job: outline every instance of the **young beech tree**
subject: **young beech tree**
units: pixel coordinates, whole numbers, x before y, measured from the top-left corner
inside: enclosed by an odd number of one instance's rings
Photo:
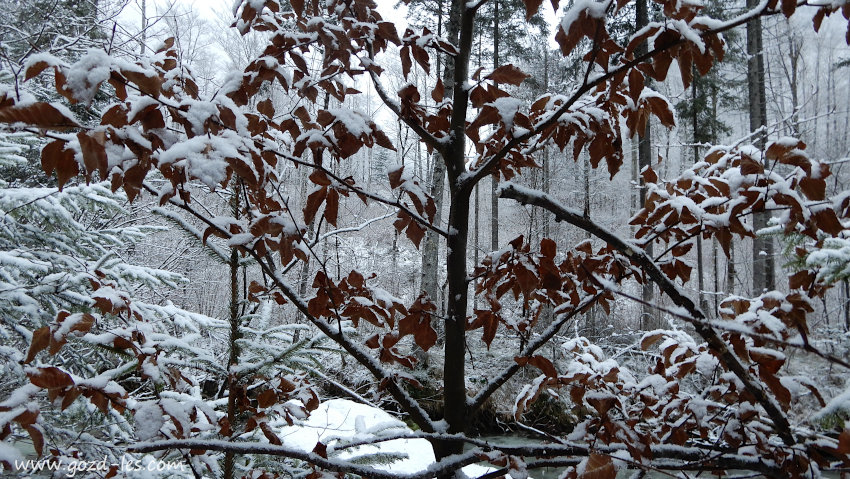
[[[711,322],[680,286],[691,274],[683,258],[698,236],[716,239],[727,252],[733,236],[752,237],[751,215],[768,210],[774,228],[811,238],[811,250],[842,234],[850,212],[850,196],[826,197],[827,165],[806,157],[803,143],[789,137],[767,142],[762,149],[742,144],[715,148],[678,179],[661,183],[650,167],[641,172],[648,189],[644,208],[633,219],[636,238],[622,238],[545,194],[508,182],[539,165],[537,154],[547,143],[578,156],[585,149],[594,168],[604,163],[613,177],[623,163],[623,133],[644,132],[652,115],[668,128],[674,121],[670,104],[645,84],[663,80],[675,60],[688,87],[693,64],[701,75],[725,54],[722,33],[758,17],[810,8],[817,26],[834,11],[850,18],[850,4],[838,2],[813,7],[790,0],[767,0],[728,22],[701,16],[698,3],[657,0],[663,15],[620,42],[608,34],[606,20],[628,6],[628,0],[578,1],[565,10],[556,38],[564,55],[583,47],[585,66],[575,91],[543,94],[527,105],[509,93],[528,76],[512,64],[470,72],[474,18],[486,1],[451,1],[445,39],[424,30],[398,34],[393,24],[382,20],[371,0],[282,1],[249,0],[237,5],[235,29],[266,32],[268,43],[261,55],[211,97],[201,97],[190,73],[177,65],[172,41],[135,63],[92,50],[71,66],[44,54],[30,60],[27,78],[52,71],[58,91],[71,102],[89,102],[108,82],[115,100],[98,121],[82,124],[60,105],[21,100],[9,91],[0,99],[0,120],[14,127],[42,129],[53,141],[42,150],[42,165],[63,183],[75,175],[106,178],[132,198],[144,191],[191,214],[208,226],[202,237],[219,236],[261,265],[266,283],[252,285],[252,294],[285,301],[376,378],[419,431],[408,434],[430,440],[438,463],[406,478],[451,477],[464,465],[486,460],[517,478],[536,466],[571,466],[565,477],[613,478],[617,468],[755,471],[771,477],[800,477],[850,463],[850,431],[820,431],[806,424],[806,414],[791,409],[800,400],[823,400],[809,379],[785,374],[785,349],[799,349],[838,363],[808,343],[809,300],[829,287],[815,264],[789,278],[789,293],[767,292],[755,298],[730,297],[721,306],[722,319]],[[384,292],[370,275],[351,270],[336,278],[320,267],[305,295],[283,274],[314,253],[304,236],[314,218],[336,226],[346,198],[389,205],[398,210],[394,227],[418,246],[427,229],[440,236],[446,247],[447,301],[442,321],[444,363],[441,412],[431,417],[410,393],[412,360],[398,345],[408,336],[425,351],[436,344],[433,299],[423,294],[408,305]],[[689,325],[685,330],[647,332],[641,346],[658,349],[657,362],[649,371],[631,371],[581,337],[565,345],[574,357],[560,369],[540,354],[541,347],[582,312],[595,305],[607,310],[617,296],[630,296],[622,284],[628,280],[654,283],[676,307],[666,312]],[[435,224],[435,202],[404,167],[388,173],[394,196],[382,196],[333,171],[362,148],[394,148],[386,134],[373,122],[345,106],[354,77],[369,82],[390,112],[407,125],[447,168],[447,222]],[[493,444],[464,436],[476,411],[522,368],[540,372],[516,399],[517,416],[544,391],[562,390],[581,418],[572,433],[552,444],[519,446]],[[474,266],[467,259],[471,195],[476,185],[491,175],[501,180],[500,196],[536,206],[601,240],[571,245],[544,239],[535,245],[518,236]],[[399,476],[328,456],[328,445],[318,444],[310,454],[284,444],[272,429],[263,428],[266,441],[236,440],[242,432],[208,418],[221,427],[219,441],[184,425],[175,439],[135,444],[135,451],[171,450],[266,454],[305,460],[317,469],[384,479]],[[526,339],[512,361],[475,390],[467,383],[467,344],[479,338],[489,345],[499,327],[513,328]],[[398,52],[405,77],[416,67],[429,74],[437,51],[450,59],[431,92],[407,84],[394,93],[385,89],[382,61]],[[188,186],[193,181],[217,189],[239,184],[239,216],[214,216],[194,206]],[[313,187],[304,207],[296,210],[279,187],[278,172],[283,164],[307,169]],[[260,397],[260,409],[245,397],[242,424],[262,424],[277,402],[292,397],[283,382]],[[290,111],[278,111],[261,93],[270,81],[302,100]],[[364,341],[355,332],[367,322],[379,331]],[[57,369],[52,373],[68,389],[75,380]],[[33,385],[55,393],[49,381],[33,376]],[[542,1],[527,0],[527,16],[535,15]],[[546,307],[555,317],[545,325],[536,322]],[[470,287],[480,298],[481,309],[471,310]],[[321,55],[321,67],[310,68],[306,55]]]

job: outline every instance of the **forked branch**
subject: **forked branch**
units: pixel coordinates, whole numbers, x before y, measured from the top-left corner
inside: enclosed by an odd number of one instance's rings
[[[795,441],[787,418],[776,403],[753,377],[735,354],[726,345],[716,330],[707,323],[705,315],[700,309],[675,283],[666,276],[652,258],[643,250],[631,244],[584,215],[579,211],[566,207],[547,194],[510,183],[505,183],[500,190],[500,197],[516,200],[522,204],[537,206],[552,213],[557,221],[564,221],[585,231],[604,241],[628,257],[641,268],[654,283],[678,306],[685,309],[690,316],[690,322],[698,333],[718,356],[728,369],[734,373],[763,408],[773,422],[776,431],[786,445],[794,445]]]
[[[399,385],[397,380],[382,367],[380,363],[359,345],[351,341],[343,332],[336,329],[328,322],[314,316],[310,312],[306,301],[282,278],[277,270],[269,262],[269,256],[258,254],[254,249],[245,248],[246,252],[255,259],[263,271],[280,291],[296,308],[299,312],[328,337],[348,352],[357,362],[368,370],[378,380],[384,382],[387,389],[391,395],[411,418],[423,431],[434,432],[436,428],[433,422],[418,402],[413,398]],[[209,227],[214,229],[218,235],[224,238],[228,238],[232,236],[230,232],[214,223],[211,219],[200,213],[184,202],[171,197],[169,202],[200,220]],[[156,194],[156,190],[144,183],[144,188],[152,194]]]
[[[544,120],[524,134],[515,136],[502,147],[499,151],[489,158],[479,167],[468,172],[461,181],[463,187],[471,189],[482,179],[493,172],[502,159],[510,152],[532,138],[536,137],[558,122],[562,116],[566,114],[582,96],[609,80],[625,73],[661,53],[685,43],[684,37],[655,48],[624,63],[589,81],[585,80],[581,86],[558,109],[553,112]],[[716,28],[707,30],[700,33],[700,37],[722,33],[747,23],[756,17],[774,15],[782,12],[768,9],[768,0],[763,0],[753,9],[727,22]],[[801,1],[796,4],[802,6],[807,5],[807,1]]]

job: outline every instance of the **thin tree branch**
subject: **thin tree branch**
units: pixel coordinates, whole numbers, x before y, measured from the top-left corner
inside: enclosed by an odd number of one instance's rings
[[[433,224],[408,207],[399,200],[389,199],[362,189],[348,183],[342,178],[323,166],[315,163],[306,161],[284,153],[276,151],[272,152],[277,156],[285,159],[298,165],[306,166],[320,171],[337,182],[339,186],[345,187],[350,191],[358,195],[362,195],[368,198],[383,204],[397,208],[405,213],[421,225],[435,232],[444,237],[448,237],[448,232],[438,226]]]
[[[691,323],[697,332],[726,365],[739,379],[764,409],[774,424],[774,428],[787,446],[796,444],[787,418],[773,399],[751,375],[734,353],[728,348],[716,330],[705,322],[706,317],[697,305],[671,280],[665,275],[654,261],[645,251],[634,246],[585,216],[581,212],[565,207],[547,194],[510,183],[502,185],[500,193],[501,197],[515,200],[523,204],[529,204],[540,207],[554,214],[557,221],[565,221],[603,240],[624,254],[643,269],[647,275],[676,305],[685,309],[694,319]]]
[[[577,305],[567,313],[557,320],[552,322],[549,327],[538,336],[531,340],[518,356],[525,357],[533,355],[536,351],[547,343],[551,338],[555,336],[566,323],[587,307],[595,302],[603,293],[599,293],[588,297]],[[481,390],[472,398],[468,399],[468,410],[470,414],[479,409],[489,397],[499,389],[523,367],[514,361],[512,364],[495,377],[490,380],[485,387]]]
[[[235,442],[216,440],[205,440],[188,439],[184,440],[168,440],[136,444],[130,451],[144,453],[172,449],[209,450],[239,454],[259,454],[299,459],[327,470],[345,473],[351,473],[364,477],[375,479],[428,479],[456,471],[467,465],[480,461],[478,456],[483,450],[474,449],[465,453],[449,457],[426,469],[415,473],[407,474],[379,470],[371,467],[357,464],[344,460],[324,457],[312,452],[307,452],[287,446],[258,442]]]
[[[315,326],[327,336],[348,352],[356,361],[367,369],[377,380],[384,381],[386,387],[392,396],[419,427],[426,432],[434,432],[437,428],[420,404],[403,389],[392,375],[386,371],[376,359],[359,345],[353,342],[340,330],[335,330],[330,323],[312,315],[305,300],[286,282],[272,266],[267,263],[268,258],[260,255],[253,249],[243,248],[247,253],[255,259],[263,271],[272,281],[284,296]],[[174,198],[170,198],[169,202],[194,216],[225,238],[231,238],[230,232],[217,225],[210,219],[194,210],[191,206]],[[157,194],[155,190],[145,183],[143,187],[152,194]]]
[[[375,90],[381,100],[396,116],[416,133],[423,142],[437,151],[442,155],[446,145],[429,132],[418,122],[413,118],[402,115],[400,104],[391,99],[381,83],[378,73],[373,68],[367,68]],[[367,45],[369,60],[374,63],[374,49],[371,43]]]
[[[464,187],[471,188],[490,173],[509,152],[524,142],[538,135],[559,121],[560,117],[567,113],[570,108],[586,93],[612,78],[622,74],[654,57],[658,54],[684,43],[686,39],[682,38],[656,48],[627,62],[588,82],[584,82],[561,107],[556,110],[545,120],[537,125],[525,134],[514,137],[497,152],[476,169],[470,171],[459,180]],[[768,9],[768,2],[763,0],[758,7],[741,15],[717,28],[704,31],[699,35],[702,37],[727,31],[744,24],[757,17],[777,14],[781,12]],[[800,1],[797,6],[805,6],[807,1]]]

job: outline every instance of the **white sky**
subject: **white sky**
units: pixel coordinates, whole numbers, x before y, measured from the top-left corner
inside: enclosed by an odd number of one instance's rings
[[[148,15],[154,15],[158,6],[161,10],[171,3],[183,6],[188,6],[209,21],[216,21],[218,12],[227,12],[230,16],[234,3],[240,0],[147,0],[147,7]],[[385,20],[395,23],[400,34],[402,34],[407,25],[406,17],[408,9],[405,4],[396,0],[375,0],[378,6],[378,11]],[[557,19],[550,2],[545,1],[540,9],[550,26],[550,46],[555,47],[554,36]],[[136,25],[140,24],[141,0],[132,0],[122,17],[127,21]]]
[[[235,0],[147,0],[147,6],[148,14],[151,15],[155,13],[158,7],[163,8],[168,4],[173,3],[177,5],[188,6],[200,14],[205,18],[211,21],[216,19],[216,12],[232,12]],[[397,9],[395,5],[396,0],[375,0],[378,5],[378,10],[385,20],[392,21],[402,28],[408,23],[406,21],[407,7],[402,3]],[[141,0],[133,0],[128,7],[127,18],[135,17],[140,19],[141,4]]]

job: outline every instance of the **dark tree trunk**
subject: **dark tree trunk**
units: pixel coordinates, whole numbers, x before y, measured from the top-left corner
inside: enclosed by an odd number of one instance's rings
[[[238,272],[239,268],[239,254],[237,248],[231,248],[231,255],[228,262],[230,287],[229,322],[230,328],[228,342],[229,349],[228,366],[228,386],[227,417],[231,431],[231,438],[237,425],[237,413],[236,408],[237,390],[239,386],[235,374],[230,370],[239,364],[240,349],[238,342],[241,336],[241,316],[239,312],[240,296]],[[227,452],[224,459],[223,474],[223,479],[233,479],[235,475],[235,453]],[[233,194],[230,201],[231,213],[235,218],[239,219],[239,197],[241,190],[237,185],[233,190]]]
[[[491,179],[491,241],[490,248],[492,252],[499,248],[499,213],[498,194],[497,192],[499,180],[498,172]],[[500,54],[499,5],[499,0],[494,0],[493,38],[494,45],[493,54],[493,69],[500,67]]]
[[[762,26],[760,17],[756,17],[747,24],[748,84],[749,120],[751,131],[763,130],[766,126],[766,106],[765,77],[762,36]],[[775,289],[774,256],[773,238],[764,236],[757,236],[753,242],[752,254],[753,270],[753,294],[760,294],[765,291]],[[753,215],[753,230],[757,231],[766,227],[770,216],[765,212],[758,212]],[[755,138],[755,145],[764,151],[766,141],[766,131],[760,131]],[[747,8],[754,9],[758,4],[758,0],[747,0]]]
[[[473,187],[468,182],[464,188],[459,188],[458,178],[465,172],[465,135],[466,117],[469,105],[465,84],[469,74],[469,62],[472,44],[474,12],[466,8],[464,0],[452,0],[447,31],[447,37],[459,47],[453,61],[447,61],[445,74],[447,91],[452,91],[454,106],[451,122],[452,139],[445,149],[444,160],[449,183],[449,209],[446,263],[447,279],[446,312],[444,322],[445,339],[444,348],[445,358],[443,376],[443,417],[447,424],[449,433],[464,433],[469,425],[464,362],[466,339],[465,335],[468,303],[467,262],[467,243],[469,231],[469,209]],[[436,440],[432,442],[437,460],[462,452],[462,443]]]
[[[692,126],[693,150],[694,163],[699,162],[700,156],[697,134],[699,127],[699,120],[697,106],[698,91],[697,78],[699,74],[695,66],[692,67],[693,77],[691,85],[692,105],[691,103],[692,117]],[[699,306],[706,315],[709,316],[709,308],[705,296],[705,285],[704,280],[705,274],[704,269],[703,246],[702,235],[698,234],[696,239],[697,253],[697,267],[698,289]]]
[[[653,303],[654,297],[652,284],[648,282],[642,287],[642,304],[641,324],[642,328],[648,330],[656,329],[660,326]],[[640,133],[638,148],[638,161],[639,171],[651,166],[651,131],[650,122],[647,122],[645,131]],[[648,24],[648,9],[646,0],[638,0],[636,8],[636,29],[639,30]],[[642,208],[645,204],[647,188],[643,179],[639,176],[640,186],[638,202],[638,207]],[[648,50],[647,42],[643,42],[636,50],[636,57],[646,54]],[[653,243],[646,245],[646,250],[649,256],[653,256]]]

